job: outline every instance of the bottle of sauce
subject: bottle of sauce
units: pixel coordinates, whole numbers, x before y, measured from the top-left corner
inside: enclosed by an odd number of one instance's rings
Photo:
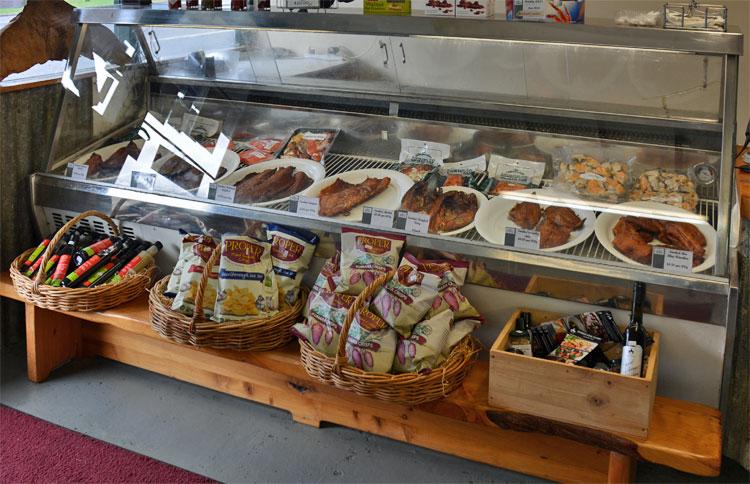
[[[75,252],[75,248],[78,238],[78,234],[75,230],[70,236],[66,244],[61,251],[58,261],[51,279],[50,285],[54,287],[60,287],[69,270],[72,257]]]
[[[83,248],[74,254],[73,263],[73,267],[76,268],[80,266],[89,259],[98,253],[110,247],[122,239],[119,237],[107,237]]]
[[[79,287],[85,281],[95,272],[101,267],[107,264],[117,253],[130,247],[133,242],[132,239],[126,239],[124,242],[118,241],[113,245],[85,261],[82,265],[66,276],[62,283],[63,286],[72,288]]]
[[[643,311],[642,307],[645,296],[645,284],[641,282],[635,282],[633,289],[633,296],[631,316],[628,326],[625,331],[624,336],[625,341],[622,356],[620,373],[624,375],[642,377],[645,343],[645,331],[643,325]]]
[[[509,339],[509,351],[523,355],[532,356],[532,351],[529,330],[531,320],[530,313],[522,312],[516,320],[516,328],[511,333]]]
[[[47,238],[42,241],[27,258],[22,264],[21,271],[25,272],[29,270],[40,257],[49,244],[54,235],[54,233]]]

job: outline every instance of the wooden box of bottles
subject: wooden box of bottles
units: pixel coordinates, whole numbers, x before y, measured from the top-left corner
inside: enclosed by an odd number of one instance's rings
[[[641,437],[647,437],[656,389],[660,336],[658,332],[652,332],[653,343],[649,346],[645,360],[644,377],[640,378],[508,352],[509,337],[521,312],[530,312],[532,326],[564,316],[564,314],[526,309],[519,309],[511,317],[490,349],[489,404],[518,412],[591,428]]]

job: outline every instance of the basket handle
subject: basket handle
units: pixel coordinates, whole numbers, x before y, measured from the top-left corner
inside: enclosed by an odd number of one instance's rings
[[[60,242],[70,229],[76,225],[82,220],[89,217],[96,217],[101,219],[107,223],[115,236],[121,235],[119,228],[110,217],[103,213],[95,210],[91,210],[81,213],[66,223],[58,230],[50,241],[42,256],[41,262],[32,286],[32,292],[39,295],[39,287],[43,282],[44,268],[47,264],[51,256],[55,246]]]
[[[370,299],[397,273],[393,268],[386,273],[379,276],[358,295],[348,311],[340,334],[334,365],[334,371],[338,373],[339,369],[348,364],[345,351],[349,330],[354,318],[359,311],[369,305]]]
[[[219,257],[220,257],[223,244],[219,242],[206,263],[197,288],[194,300],[194,311],[189,328],[189,332],[193,335],[197,323],[203,322],[205,318],[203,310],[203,301],[205,290],[207,286],[210,274]]]

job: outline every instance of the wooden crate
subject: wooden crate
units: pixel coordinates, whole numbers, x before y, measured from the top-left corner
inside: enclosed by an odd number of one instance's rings
[[[624,296],[630,298],[632,294],[632,289],[623,287],[589,283],[578,281],[574,284],[567,280],[550,277],[534,275],[530,280],[525,290],[526,294],[538,294],[543,293],[553,298],[581,302],[594,305],[594,301],[599,301],[611,298]],[[646,301],[651,309],[643,311],[656,315],[664,315],[664,295],[646,290]]]
[[[564,316],[564,314],[525,309],[519,309],[511,317],[490,349],[490,365],[488,397],[490,405],[507,408],[511,410],[593,428],[641,437],[647,437],[655,395],[660,339],[658,331],[653,333],[653,342],[648,356],[645,378],[638,378],[507,352],[509,337],[521,312],[531,312],[532,326]]]

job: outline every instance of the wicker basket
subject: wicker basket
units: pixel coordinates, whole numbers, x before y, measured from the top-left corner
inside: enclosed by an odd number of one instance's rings
[[[268,318],[243,320],[220,323],[205,320],[203,309],[203,293],[208,281],[208,277],[221,252],[220,244],[208,260],[196,292],[194,314],[189,316],[171,309],[173,300],[163,295],[169,277],[164,278],[155,284],[150,293],[149,302],[151,322],[153,329],[166,338],[180,343],[203,347],[249,351],[268,351],[284,345],[294,338],[290,329],[299,320],[308,292],[303,288],[297,302],[290,308]]]
[[[21,270],[23,263],[34,249],[27,250],[13,261],[10,268],[11,277],[16,290],[26,301],[42,308],[64,311],[98,311],[114,307],[136,298],[145,292],[149,286],[156,269],[152,267],[145,272],[129,275],[120,282],[115,284],[106,284],[94,287],[69,288],[44,285],[42,279],[44,273],[43,269],[47,263],[55,246],[62,240],[66,233],[82,220],[88,217],[97,217],[106,222],[111,228],[113,234],[119,235],[119,229],[112,219],[99,211],[87,211],[80,214],[68,222],[56,232],[43,254],[37,275],[33,279],[24,275]]]
[[[367,305],[372,297],[396,272],[392,271],[379,277],[360,294],[350,308],[342,328],[335,358],[326,356],[304,340],[300,340],[301,350],[301,361],[307,373],[315,379],[358,394],[396,403],[414,405],[440,399],[459,387],[468,373],[480,348],[480,344],[470,335],[461,340],[452,350],[448,357],[440,366],[425,374],[417,373],[392,374],[388,373],[366,372],[350,365],[345,354],[345,347],[350,327],[356,313]]]

